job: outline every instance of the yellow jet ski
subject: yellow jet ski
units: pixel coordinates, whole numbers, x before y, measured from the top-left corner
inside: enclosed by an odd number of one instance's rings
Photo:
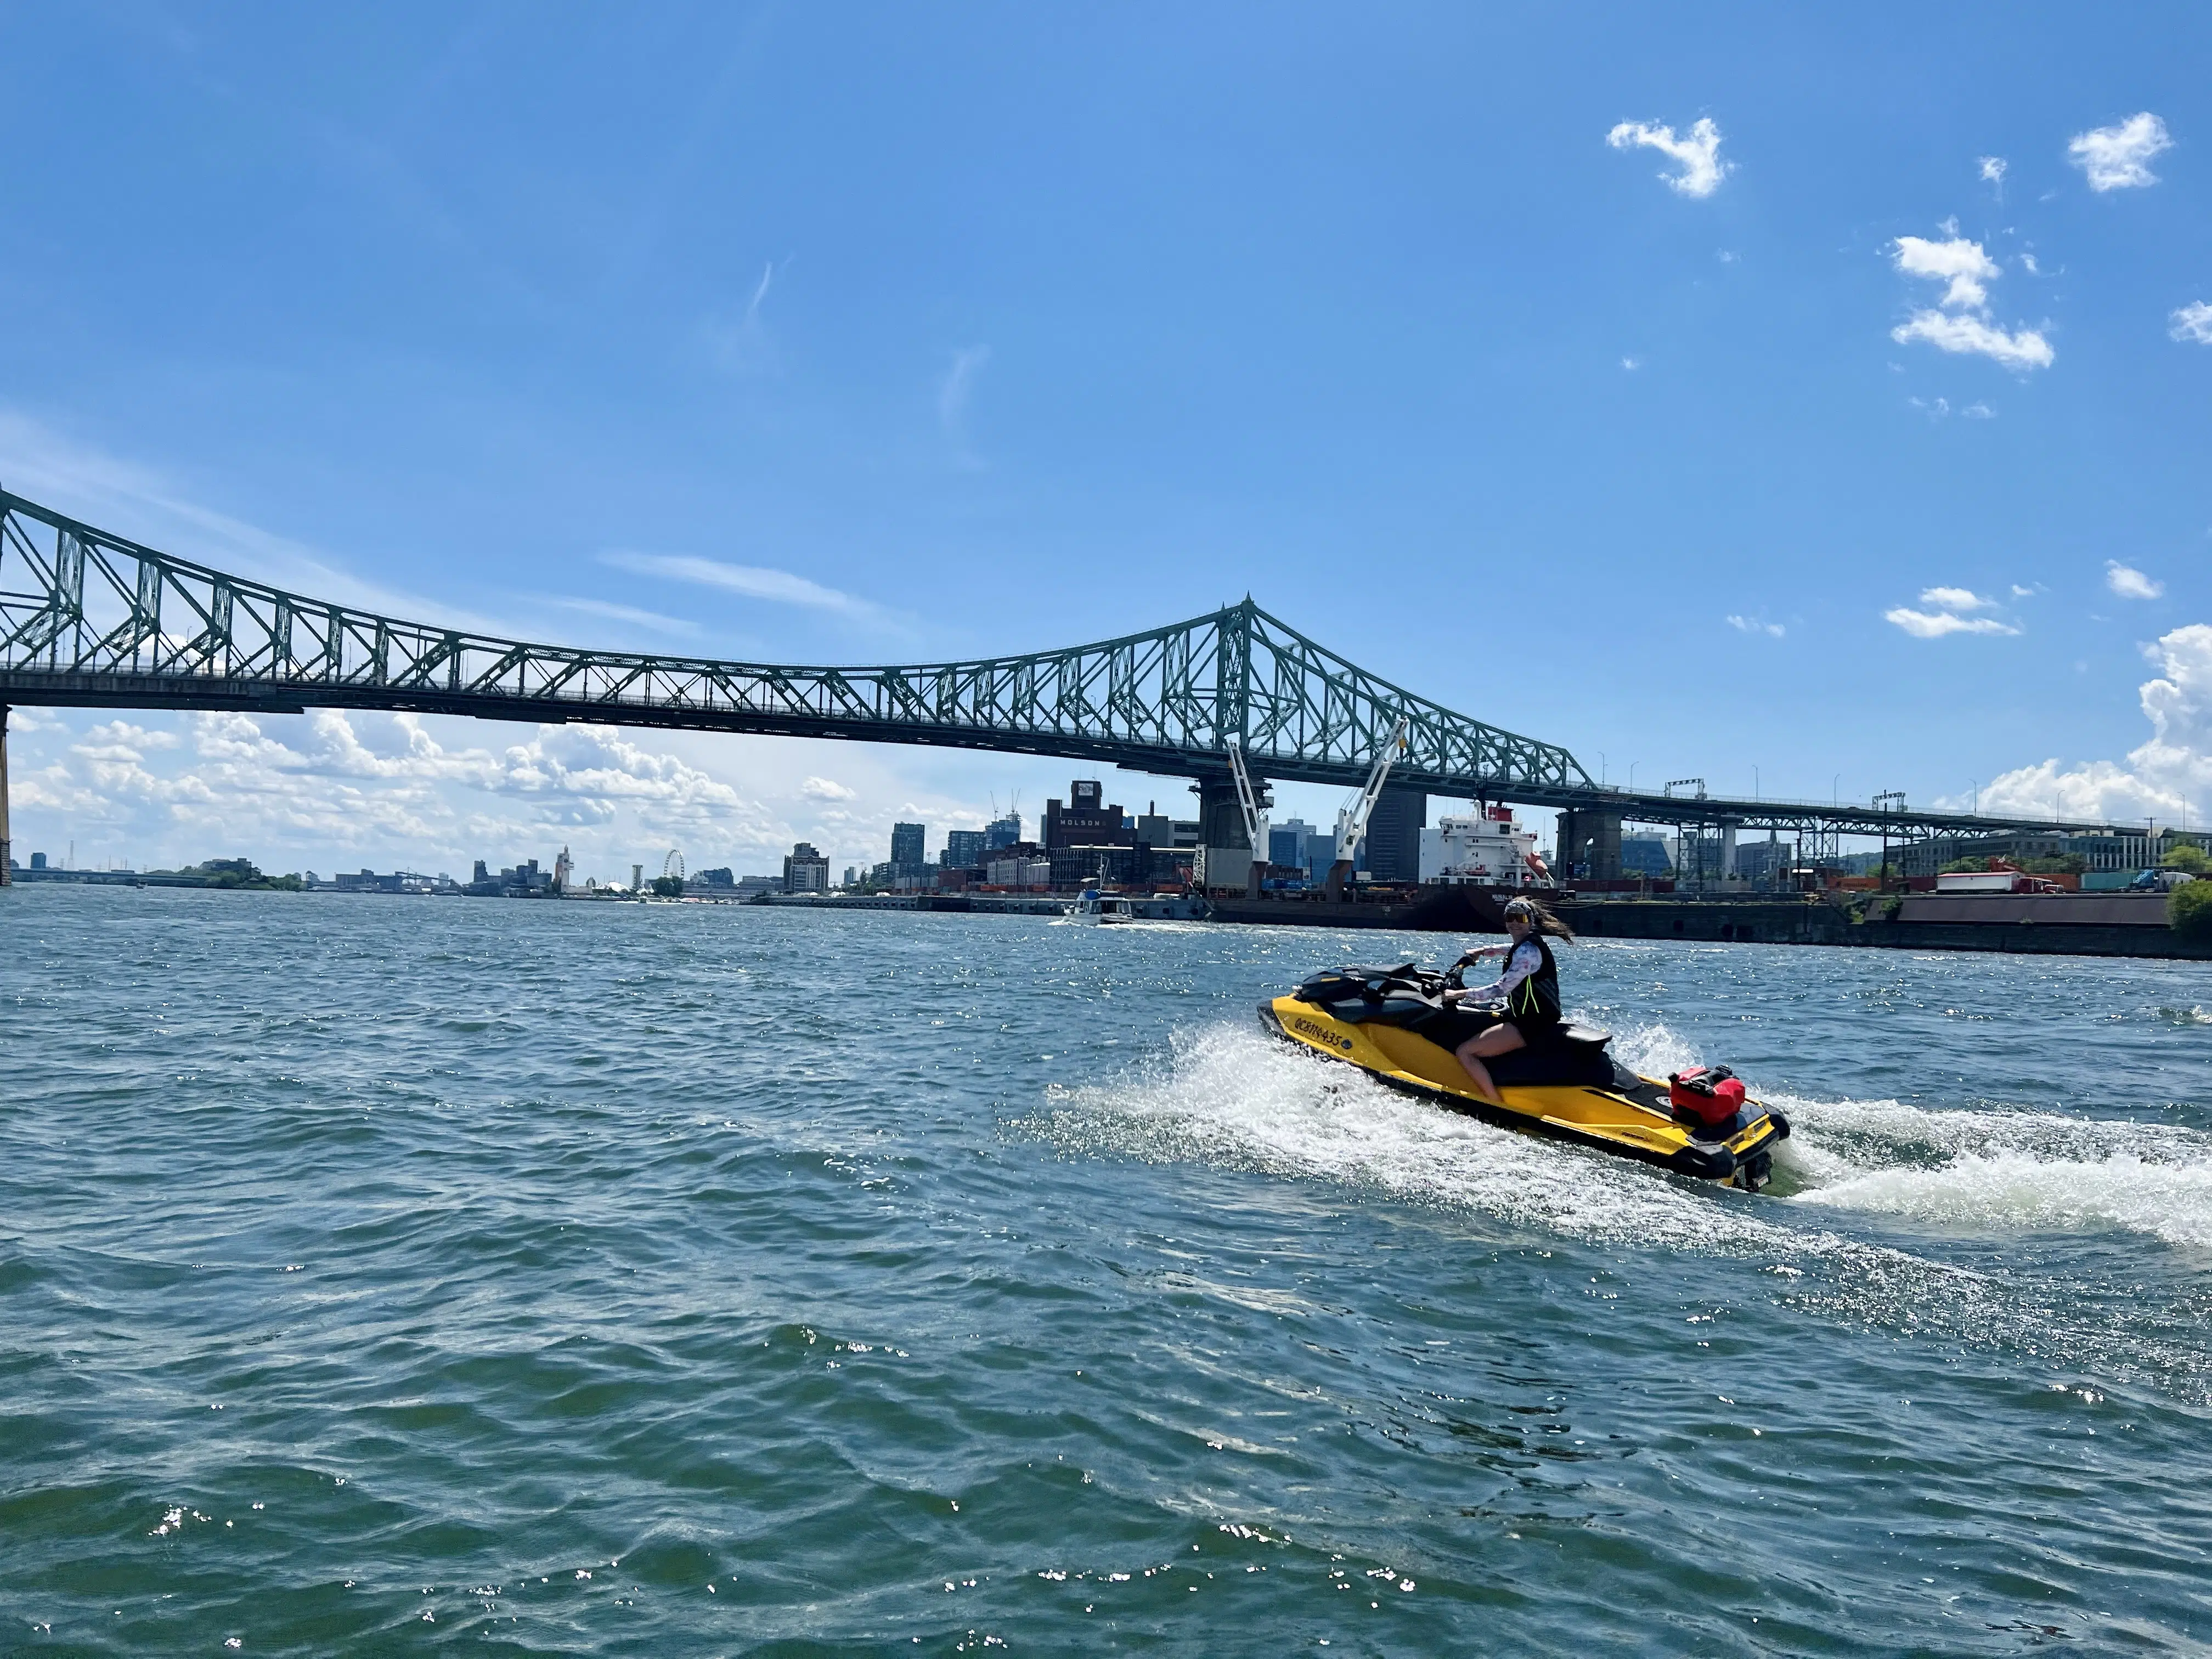
[[[1689,1068],[1662,1081],[1639,1077],[1607,1053],[1610,1034],[1566,1023],[1541,1044],[1486,1061],[1504,1104],[1498,1107],[1480,1097],[1453,1051],[1467,1024],[1442,1001],[1443,990],[1460,988],[1460,969],[1440,973],[1409,963],[1395,967],[1346,967],[1315,973],[1294,992],[1259,1006],[1261,1018],[1281,1036],[1320,1054],[1358,1066],[1379,1080],[1469,1115],[1560,1138],[1755,1193],[1771,1179],[1771,1148],[1790,1133],[1785,1118],[1745,1095],[1725,1068]]]

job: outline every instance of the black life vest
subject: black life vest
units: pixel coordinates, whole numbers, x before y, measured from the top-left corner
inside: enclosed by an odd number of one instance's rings
[[[1508,1015],[1525,1039],[1532,1030],[1544,1030],[1558,1026],[1563,1015],[1555,959],[1543,936],[1532,931],[1522,943],[1534,945],[1541,956],[1541,966],[1515,987],[1508,998]]]

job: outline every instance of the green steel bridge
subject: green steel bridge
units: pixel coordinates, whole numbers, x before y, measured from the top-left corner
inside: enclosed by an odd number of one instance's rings
[[[1486,725],[1376,677],[1297,633],[1251,602],[1117,640],[969,662],[855,668],[778,665],[536,644],[391,617],[284,591],[149,549],[0,489],[0,721],[7,704],[293,713],[324,707],[940,745],[1054,756],[1225,786],[1232,748],[1260,778],[1357,787],[1402,716],[1407,744],[1391,777],[1392,787],[1673,824],[1723,824],[1790,834],[1914,836],[2045,830],[2125,833],[2104,824],[1907,810],[1893,797],[1878,806],[1631,793],[1600,784],[1567,750]]]

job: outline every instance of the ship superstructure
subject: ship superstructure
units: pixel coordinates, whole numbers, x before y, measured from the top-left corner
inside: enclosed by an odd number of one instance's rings
[[[1510,805],[1493,805],[1469,816],[1446,816],[1437,822],[1441,864],[1432,878],[1448,883],[1516,889],[1551,889],[1557,884],[1536,848],[1536,836],[1519,824]]]

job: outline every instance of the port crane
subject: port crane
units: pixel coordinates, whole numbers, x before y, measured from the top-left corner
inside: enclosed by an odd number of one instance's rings
[[[1252,852],[1248,883],[1248,895],[1255,898],[1260,895],[1262,873],[1270,859],[1270,818],[1261,807],[1241,748],[1231,747],[1228,751],[1237,801]]]
[[[1405,750],[1409,723],[1406,716],[1401,714],[1389,740],[1381,748],[1367,781],[1355,805],[1339,811],[1334,856],[1325,881],[1325,896],[1333,902],[1342,899],[1345,883],[1352,877],[1357,851],[1393,766]]]

